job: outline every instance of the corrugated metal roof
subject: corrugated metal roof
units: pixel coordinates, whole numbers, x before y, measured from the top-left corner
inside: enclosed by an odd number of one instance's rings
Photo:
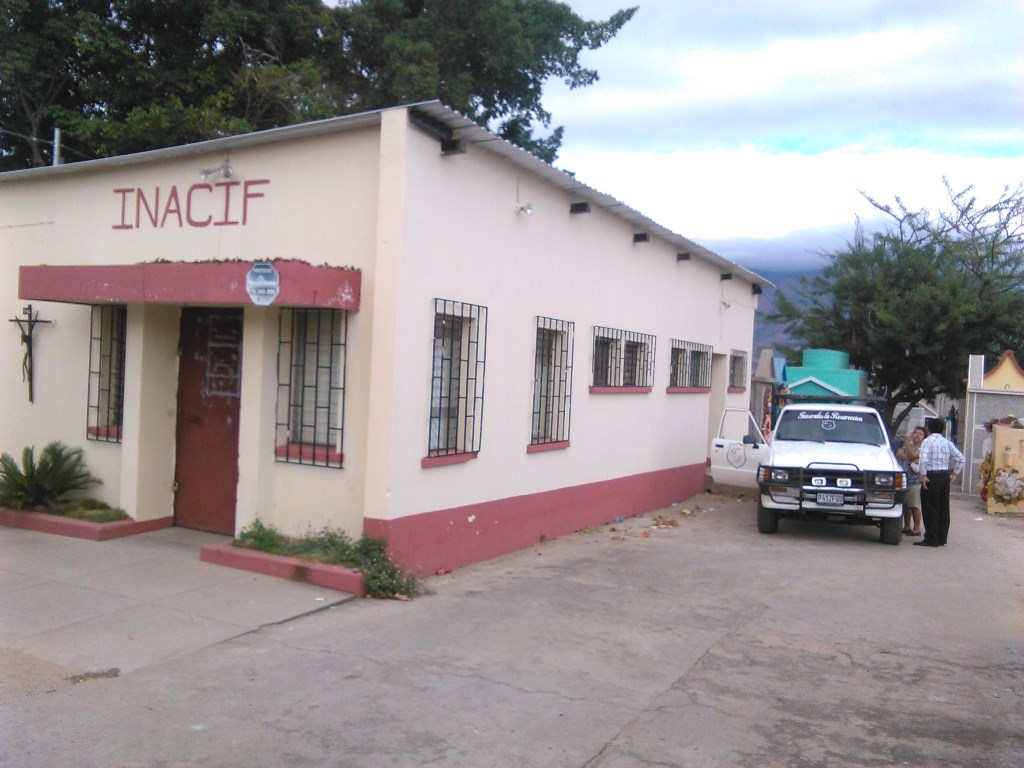
[[[379,125],[382,113],[396,109],[407,109],[427,117],[451,131],[454,137],[497,155],[550,183],[582,201],[586,201],[628,222],[639,232],[646,232],[670,243],[680,251],[713,264],[723,271],[763,288],[772,285],[768,280],[666,228],[615,198],[583,184],[572,176],[485,129],[467,117],[434,100],[342,116],[300,124],[132,154],[67,164],[0,173],[0,183],[52,177],[149,162],[204,155],[246,147],[251,147]]]

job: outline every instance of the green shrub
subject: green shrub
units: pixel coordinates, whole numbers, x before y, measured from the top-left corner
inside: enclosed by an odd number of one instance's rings
[[[58,515],[74,519],[100,523],[130,519],[126,512],[119,508],[113,508],[103,502],[90,498],[68,502],[53,512]]]
[[[421,593],[418,580],[411,575],[403,572],[391,559],[387,552],[387,541],[382,538],[371,538],[364,535],[355,546],[362,563],[359,567],[364,576],[364,583],[368,593],[375,597],[388,597],[399,596],[414,597]]]
[[[242,530],[232,543],[237,546],[275,554],[295,557],[316,562],[341,565],[359,570],[363,574],[365,586],[369,595],[376,598],[413,597],[421,593],[417,578],[403,572],[390,558],[387,552],[387,543],[385,539],[363,536],[355,543],[344,531],[326,528],[299,538],[289,538],[257,519],[249,526]]]
[[[251,525],[241,531],[234,541],[235,545],[266,552],[272,553],[276,552],[280,553],[287,543],[285,537],[272,526],[266,526],[257,518]]]
[[[6,453],[0,455],[0,505],[21,510],[48,509],[60,503],[65,496],[71,492],[84,489],[99,482],[85,467],[81,449],[71,449],[58,442],[52,442],[44,448],[36,462],[33,446],[23,449],[20,467],[13,457]]]

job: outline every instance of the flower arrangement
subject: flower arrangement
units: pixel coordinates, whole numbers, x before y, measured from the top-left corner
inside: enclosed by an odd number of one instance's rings
[[[1005,426],[1016,429],[1024,429],[1024,422],[1019,418],[1010,413],[1009,415],[1002,417],[993,419],[988,423],[990,424],[989,429],[993,426]]]
[[[1006,470],[995,471],[993,455],[990,446],[983,458],[980,468],[980,481],[978,487],[981,499],[986,502],[989,497],[1005,503],[1015,503],[1021,500],[1020,496],[1013,498],[1012,492],[1008,500],[1005,495],[1001,495],[996,491],[997,476],[1007,474]],[[994,418],[984,424],[986,431],[991,433],[994,426],[1002,426],[1017,429],[1024,429],[1024,421],[1012,414],[1006,416]],[[1022,480],[1004,479],[1000,486],[1005,491],[1018,488],[1017,483]],[[1016,469],[1012,472],[1016,476]]]
[[[995,500],[1005,504],[1014,504],[1024,501],[1024,479],[1016,469],[1000,469],[994,475],[989,484],[989,496]]]

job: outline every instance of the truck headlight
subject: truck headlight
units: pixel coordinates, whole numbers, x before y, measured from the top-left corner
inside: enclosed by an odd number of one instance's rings
[[[891,488],[894,487],[894,475],[890,474],[876,474],[873,479],[876,486],[887,488]]]
[[[771,468],[769,478],[771,482],[788,482],[790,473],[785,469]]]

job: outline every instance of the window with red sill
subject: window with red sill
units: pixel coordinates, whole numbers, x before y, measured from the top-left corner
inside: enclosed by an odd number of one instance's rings
[[[672,339],[670,378],[667,392],[710,392],[711,382],[711,361],[712,349],[710,345],[676,339]]]
[[[90,357],[87,416],[87,440],[121,443],[122,437],[127,308],[123,305],[96,305],[91,308]]]
[[[656,339],[654,335],[600,326],[594,326],[592,393],[637,392],[650,392],[653,381]]]
[[[487,307],[446,299],[435,299],[432,347],[432,363],[428,444],[423,466],[436,466],[474,457],[479,451],[482,439],[484,380],[486,356]]]
[[[729,387],[730,391],[742,391],[746,388],[747,368],[747,352],[736,350],[731,350],[729,362]]]
[[[570,430],[572,375],[574,344],[574,322],[538,316],[536,320],[536,332],[533,407],[530,447],[533,452],[539,450],[538,446],[563,447],[568,445]]]
[[[282,462],[336,468],[341,468],[343,463],[344,401],[347,323],[347,313],[341,310],[323,309],[282,309],[279,318],[278,376],[276,419],[275,460]]]

